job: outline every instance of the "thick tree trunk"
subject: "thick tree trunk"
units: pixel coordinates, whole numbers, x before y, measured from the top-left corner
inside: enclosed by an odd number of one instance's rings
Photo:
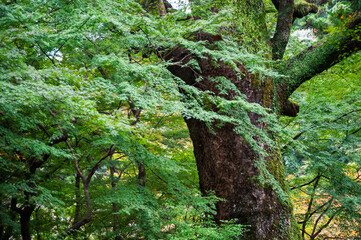
[[[271,184],[259,181],[260,170],[257,166],[258,161],[263,158],[269,171],[277,181],[287,195],[287,188],[279,149],[272,149],[265,145],[262,145],[268,156],[261,156],[239,135],[234,130],[234,126],[230,124],[225,124],[218,129],[214,123],[212,132],[206,123],[194,118],[185,118],[193,143],[199,176],[201,192],[205,195],[212,191],[219,197],[226,200],[217,203],[216,221],[235,219],[240,223],[249,226],[249,230],[242,238],[247,239],[285,239],[292,240],[300,238],[296,224],[292,215],[292,207],[287,197],[282,197]],[[196,87],[199,91],[209,91],[220,97],[219,91],[214,83],[209,79],[221,76],[229,80],[246,96],[248,101],[282,112],[282,108],[287,104],[287,98],[300,84],[339,61],[339,55],[348,51],[352,52],[360,48],[360,42],[353,37],[358,34],[351,33],[344,36],[335,36],[334,40],[320,46],[313,47],[289,61],[283,73],[287,76],[292,76],[292,79],[285,77],[274,82],[270,79],[260,80],[258,76],[247,72],[242,65],[238,67],[243,74],[241,79],[237,78],[235,71],[221,62],[217,62],[217,66],[208,58],[200,58],[180,47],[175,47],[166,57],[180,64],[168,68],[174,75],[180,78],[188,85]],[[289,32],[294,16],[291,1],[282,0],[278,7],[285,12],[279,24],[278,33],[272,41],[274,59],[281,59],[288,40]],[[211,44],[216,41],[221,41],[223,37],[204,33],[195,33],[192,39],[196,41],[207,41]],[[249,117],[254,125],[267,131],[267,125],[258,122],[259,116],[250,112]],[[197,60],[201,71],[192,70],[187,64],[190,60]],[[355,29],[355,25],[359,27],[358,16],[355,16],[355,20],[349,24],[349,29]],[[234,95],[230,90],[226,95],[220,96],[228,99],[233,99]],[[297,106],[293,106],[292,114],[295,115],[297,111]],[[256,32],[251,32],[249,38],[253,37]],[[216,106],[211,106],[212,110],[217,111]],[[248,11],[243,14],[252,14]],[[308,12],[315,11],[311,8]]]
[[[279,198],[272,188],[272,186],[261,183],[257,179],[260,173],[255,164],[259,156],[248,144],[242,141],[240,136],[233,131],[233,126],[228,124],[220,129],[214,129],[215,134],[210,132],[208,126],[204,123],[194,119],[186,119],[194,146],[194,153],[196,158],[200,182],[200,186],[202,193],[206,195],[210,191],[214,191],[217,197],[226,199],[227,201],[217,202],[217,210],[216,221],[224,220],[237,219],[239,223],[249,226],[249,231],[245,234],[244,239],[290,239],[289,234],[291,226],[291,208]],[[281,162],[273,163],[280,166]],[[275,159],[269,161],[279,161]]]
[[[292,235],[292,208],[286,199],[281,199],[271,185],[259,181],[260,171],[256,166],[261,157],[242,137],[234,131],[234,125],[226,124],[220,128],[213,126],[212,132],[205,122],[192,118],[185,118],[193,143],[200,183],[200,189],[204,195],[211,191],[225,200],[217,203],[217,214],[214,218],[218,223],[223,220],[237,219],[238,223],[248,225],[249,230],[242,238],[247,239],[298,239]],[[215,83],[207,79],[221,76],[225,77],[233,83],[242,93],[246,95],[249,102],[258,103],[266,107],[271,107],[273,96],[273,83],[271,79],[260,80],[256,76],[248,73],[242,66],[238,66],[244,75],[240,80],[233,69],[220,62],[217,68],[209,59],[199,58],[189,55],[184,58],[186,50],[178,48],[172,51],[173,60],[186,62],[193,58],[197,60],[201,69],[201,73],[195,74],[193,70],[188,67],[173,66],[168,68],[172,73],[182,79],[188,84],[196,87],[202,91],[210,91],[216,94],[220,95]],[[278,154],[264,145],[265,150],[270,152],[265,160],[269,171],[286,191],[283,166]],[[250,112],[249,117],[253,125],[259,128],[267,128],[265,124],[258,121],[259,115]],[[230,90],[227,95],[221,95],[228,99],[233,99],[234,95]],[[204,40],[208,35],[197,34],[197,40]],[[204,77],[202,81],[196,81],[196,75]]]

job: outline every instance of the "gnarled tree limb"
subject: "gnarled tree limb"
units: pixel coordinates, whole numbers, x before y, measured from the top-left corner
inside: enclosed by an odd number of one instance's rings
[[[279,0],[278,3],[278,17],[277,21],[276,32],[271,40],[272,45],[272,49],[273,59],[282,59],[288,42],[293,21],[294,4],[294,0]]]
[[[313,4],[303,1],[298,3],[297,3],[294,8],[293,22],[296,18],[302,18],[306,16],[311,13],[316,13],[318,12],[318,8],[317,5]]]
[[[310,79],[316,75],[326,70],[344,59],[344,58],[361,49],[361,12],[360,12],[354,16],[352,21],[346,25],[344,30],[332,35],[323,42],[309,48],[289,60],[283,71],[281,71],[284,75],[288,76],[277,83],[278,94],[281,101],[284,103],[291,94],[304,82]]]
[[[288,42],[291,30],[292,25],[295,19],[304,17],[310,13],[317,13],[318,9],[316,5],[305,2],[300,2],[295,5],[294,0],[272,0],[273,3],[278,11],[278,16],[276,28],[276,32],[271,40],[272,46],[273,60],[282,59]]]

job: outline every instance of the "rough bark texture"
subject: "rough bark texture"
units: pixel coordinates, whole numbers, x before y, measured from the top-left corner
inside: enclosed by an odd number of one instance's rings
[[[257,179],[260,173],[255,164],[260,157],[242,137],[234,132],[234,126],[227,124],[220,128],[214,127],[213,134],[205,123],[193,118],[185,119],[188,126],[193,144],[200,182],[200,189],[205,196],[209,191],[214,191],[217,196],[227,200],[217,203],[216,221],[238,219],[239,223],[250,226],[243,239],[290,239],[291,223],[291,209],[289,205],[281,201],[270,185],[260,183]],[[178,47],[172,51],[171,56],[174,61],[181,61],[185,63],[193,58],[197,60],[201,69],[201,73],[197,73],[188,67],[173,66],[169,68],[172,73],[182,79],[188,84],[194,86],[203,91],[211,91],[218,95],[219,91],[215,83],[207,80],[211,77],[223,76],[232,81],[242,93],[246,95],[249,102],[254,102],[269,107],[272,103],[273,85],[270,79],[260,81],[256,76],[249,73],[240,65],[239,69],[245,74],[240,80],[233,69],[220,62],[219,67],[215,67],[210,60],[193,56],[187,51]],[[274,173],[280,182],[284,182],[282,165],[277,156],[271,153],[269,160],[270,170]],[[211,37],[206,34],[196,34],[196,40],[216,41],[219,37],[215,36]],[[264,124],[257,121],[259,116],[250,112],[249,116],[253,124],[260,128],[265,128]],[[230,99],[234,97],[231,91],[224,98]],[[194,81],[200,75],[204,77],[202,81]]]
[[[275,5],[278,10],[278,15],[276,28],[276,32],[274,36],[271,41],[272,43],[272,49],[273,59],[277,60],[278,59],[282,59],[288,42],[293,21],[294,7],[294,1],[292,0],[279,0],[278,2],[278,6]]]
[[[277,237],[277,239],[289,239],[288,232],[291,226],[290,213],[291,209],[286,205],[283,204],[270,186],[265,186],[256,180],[259,174],[259,170],[254,166],[258,156],[248,144],[242,141],[240,136],[234,133],[232,125],[227,125],[219,129],[214,130],[216,134],[210,133],[208,127],[203,123],[194,119],[186,119],[194,146],[194,153],[197,160],[197,165],[202,193],[206,195],[210,191],[214,191],[217,196],[225,199],[227,201],[217,202],[217,210],[216,221],[224,220],[237,219],[239,223],[250,226],[249,231],[245,234],[244,239],[272,239]]]

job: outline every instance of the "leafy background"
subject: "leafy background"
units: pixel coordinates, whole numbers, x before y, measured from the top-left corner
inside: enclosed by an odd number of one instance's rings
[[[200,30],[212,33],[243,13],[229,10],[216,13],[209,10],[219,1],[207,1],[193,6],[192,13],[173,11],[163,18],[145,12],[139,4],[131,0],[111,1],[66,1],[45,0],[41,1],[3,1],[0,6],[0,194],[1,235],[3,239],[20,237],[19,212],[33,208],[31,219],[33,237],[39,239],[52,239],[64,237],[63,233],[91,211],[94,218],[68,239],[232,239],[244,231],[244,227],[234,224],[217,225],[205,217],[214,213],[214,203],[220,200],[213,196],[202,197],[198,189],[198,177],[189,134],[182,116],[191,116],[210,122],[218,120],[235,124],[248,132],[239,132],[252,141],[253,126],[245,118],[249,109],[266,116],[264,109],[246,102],[241,94],[238,101],[231,103],[187,86],[168,72],[169,62],[162,58],[165,49],[179,45],[200,56],[205,52],[230,64],[241,61],[251,72],[271,76],[278,74],[265,67],[269,64],[249,39],[238,37],[243,33],[238,30],[224,37],[226,44],[218,46],[221,51],[211,51],[205,48],[204,43],[188,40],[192,33]],[[360,63],[361,55],[357,53],[303,85],[291,97],[302,106],[297,118],[281,117],[281,125],[274,128],[282,135],[281,144],[297,218],[303,237],[312,239],[329,237],[354,238],[360,237],[360,111]],[[322,1],[321,11],[295,23],[296,28],[314,28],[319,39],[342,28],[358,7],[358,1]],[[206,98],[227,110],[239,106],[239,115],[231,119],[211,111],[198,100]],[[288,56],[297,54],[313,42],[301,41],[295,37],[289,41]],[[269,1],[265,1],[270,36],[276,20],[275,10]],[[250,32],[258,27],[247,25],[247,19],[238,18]],[[188,92],[193,98],[184,100],[178,89]],[[203,16],[198,22],[183,20],[190,16]],[[221,83],[220,88],[233,88],[227,82],[215,79]],[[249,48],[240,49],[241,43]],[[89,189],[88,199],[84,189]]]

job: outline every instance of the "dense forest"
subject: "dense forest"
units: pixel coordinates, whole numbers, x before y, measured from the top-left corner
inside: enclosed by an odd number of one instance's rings
[[[306,239],[361,239],[361,26],[361,0],[352,0],[131,0],[1,0],[0,8],[0,239],[114,239],[205,239],[289,240]]]

